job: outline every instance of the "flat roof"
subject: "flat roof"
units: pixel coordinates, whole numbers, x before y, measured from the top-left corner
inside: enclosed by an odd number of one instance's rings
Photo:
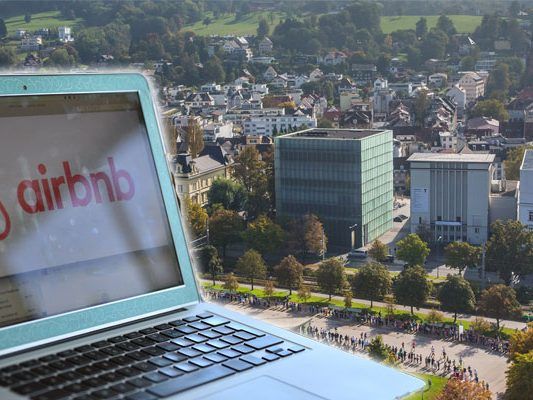
[[[533,170],[533,150],[526,150],[523,160],[521,168],[521,170]]]
[[[312,128],[279,136],[279,138],[310,138],[339,139],[358,140],[387,131],[383,129],[336,129]]]
[[[407,161],[412,162],[457,162],[480,163],[490,163],[494,162],[495,156],[494,154],[464,153],[457,154],[451,153],[413,153]]]

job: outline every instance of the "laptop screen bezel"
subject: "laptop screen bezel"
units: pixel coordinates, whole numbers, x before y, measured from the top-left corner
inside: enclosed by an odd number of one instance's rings
[[[134,92],[138,94],[161,191],[183,283],[177,286],[141,295],[57,315],[0,328],[0,356],[85,333],[98,329],[109,327],[197,303],[200,299],[195,279],[175,191],[168,167],[153,97],[154,92],[145,76],[139,73],[117,73],[95,74],[77,74],[35,75],[0,75],[0,97],[11,96],[26,96],[64,94],[129,93]]]

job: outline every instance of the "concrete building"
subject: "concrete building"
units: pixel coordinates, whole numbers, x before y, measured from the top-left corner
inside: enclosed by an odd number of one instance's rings
[[[58,36],[60,41],[63,42],[68,43],[66,42],[71,42],[74,40],[71,35],[71,28],[66,26],[60,26],[62,27],[58,27]]]
[[[462,76],[458,82],[458,86],[464,89],[466,95],[466,99],[467,103],[475,101],[478,98],[484,96],[485,88],[485,81],[478,73],[474,72],[465,72]]]
[[[246,135],[266,135],[271,136],[277,133],[287,132],[292,129],[295,130],[304,125],[310,128],[316,127],[317,123],[316,117],[308,115],[299,110],[298,110],[292,114],[286,114],[283,109],[280,109],[280,114],[275,116],[271,115],[263,115],[251,116],[243,122],[243,133]]]
[[[416,233],[422,230],[428,230],[432,233],[434,242],[440,239],[443,243],[455,241],[466,241],[472,244],[479,245],[487,241],[489,228],[489,199],[495,154],[455,154],[433,153],[415,153],[409,157],[411,178],[411,232]]]
[[[330,247],[350,248],[351,243],[351,232],[349,227],[355,225],[355,246],[359,247],[372,241],[392,228],[393,188],[393,136],[391,130],[319,129],[310,129],[275,137],[275,164],[276,208],[278,215],[295,218],[310,213],[317,215],[324,225]]]
[[[531,230],[533,230],[533,150],[527,150],[524,155],[523,161],[520,170],[520,181],[517,194],[518,211],[517,209],[518,220],[525,225]]]

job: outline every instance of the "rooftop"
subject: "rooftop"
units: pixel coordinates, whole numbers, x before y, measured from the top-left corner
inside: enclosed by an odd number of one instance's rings
[[[465,153],[456,154],[442,153],[414,153],[409,157],[408,162],[457,162],[480,163],[490,163],[494,162],[495,156],[494,154],[481,154],[475,153],[471,154]]]
[[[533,170],[533,150],[526,150],[523,160],[521,168],[521,170]]]
[[[283,138],[315,138],[336,139],[359,140],[377,134],[385,132],[385,130],[369,129],[330,129],[314,128],[287,134],[280,137]]]

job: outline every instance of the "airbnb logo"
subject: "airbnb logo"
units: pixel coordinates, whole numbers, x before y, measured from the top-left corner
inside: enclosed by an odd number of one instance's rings
[[[117,169],[113,157],[107,157],[109,172],[96,172],[84,175],[73,172],[69,161],[62,161],[63,175],[55,177],[47,177],[47,166],[41,163],[36,168],[42,178],[22,181],[17,185],[17,198],[19,206],[28,214],[33,214],[63,209],[68,206],[75,207],[86,207],[92,203],[100,204],[106,201],[112,203],[118,201],[129,201],[135,194],[135,186],[130,173],[123,169]],[[7,238],[11,230],[11,221],[8,213],[1,201],[0,203],[0,241]],[[67,188],[62,193],[62,187]],[[1,224],[2,218],[5,224]],[[68,190],[68,195],[64,194]]]
[[[11,223],[9,215],[2,202],[0,200],[0,214],[4,220],[4,224],[3,229],[0,233],[0,241],[5,239],[9,235],[11,228]],[[1,230],[1,226],[0,224],[0,228]]]

